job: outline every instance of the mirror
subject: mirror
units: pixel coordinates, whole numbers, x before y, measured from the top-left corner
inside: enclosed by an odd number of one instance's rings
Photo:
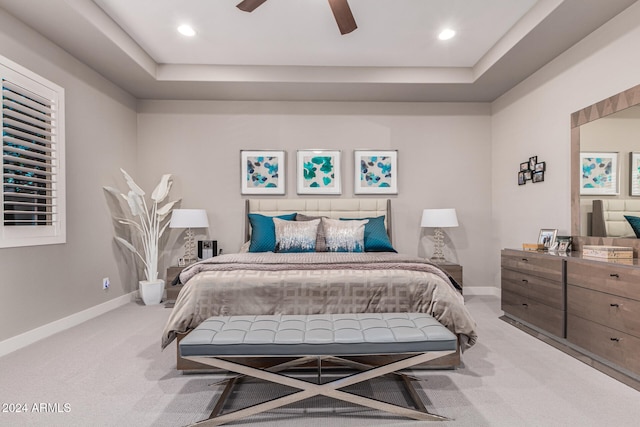
[[[617,198],[629,199],[629,169],[630,165],[629,152],[634,151],[640,151],[640,146],[637,142],[639,133],[637,131],[640,127],[640,85],[632,88],[576,112],[571,115],[571,198],[572,234],[578,247],[583,244],[602,244],[630,246],[640,250],[640,239],[591,237],[587,235],[587,220],[591,205],[591,200]],[[619,194],[611,196],[580,196],[580,189],[581,163],[580,158],[580,151],[619,152],[618,162]],[[631,128],[635,126],[636,131],[633,137],[624,134],[620,128]],[[632,148],[629,144],[629,140],[635,141],[636,149]],[[604,138],[605,132],[609,132],[609,137]]]

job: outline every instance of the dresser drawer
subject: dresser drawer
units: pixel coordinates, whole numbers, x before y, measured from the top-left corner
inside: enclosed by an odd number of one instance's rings
[[[512,270],[515,270],[561,283],[563,279],[562,273],[563,269],[563,263],[562,258],[534,253],[528,253],[521,251],[502,250],[501,267]]]
[[[503,281],[503,286],[501,294],[501,308],[504,312],[526,321],[528,316],[528,307],[530,302],[528,298],[521,294],[512,292],[505,288]]]
[[[517,293],[547,305],[553,308],[560,310],[564,309],[564,300],[562,283],[553,281],[522,272],[502,268],[501,272],[502,276],[502,288],[512,292]]]
[[[570,285],[567,286],[567,309],[568,313],[586,319],[640,338],[640,301],[637,301]]]
[[[567,337],[568,341],[579,346],[586,350],[610,361],[637,374],[640,374],[640,342],[640,338],[635,337],[582,318],[569,314],[567,317]]]
[[[570,260],[567,264],[567,282],[568,284],[587,288],[636,300],[640,300],[640,269],[603,262],[581,262],[578,260]]]
[[[564,311],[556,309],[527,297],[502,289],[501,307],[504,312],[540,328],[558,337],[564,337]]]

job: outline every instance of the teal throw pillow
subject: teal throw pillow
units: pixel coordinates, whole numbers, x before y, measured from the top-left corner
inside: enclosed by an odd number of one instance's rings
[[[346,218],[341,218],[341,220],[360,220],[369,219],[365,226],[364,245],[364,252],[397,252],[393,247],[388,236],[384,222],[385,216],[383,215],[378,217],[360,218],[356,219]]]
[[[278,218],[291,221],[295,219],[296,213],[291,213],[274,217],[257,214],[247,214],[251,225],[251,239],[249,248],[249,252],[274,252],[276,243],[275,226],[272,218]]]
[[[640,217],[633,216],[629,216],[625,215],[625,219],[628,221],[632,228],[637,238],[640,238]]]

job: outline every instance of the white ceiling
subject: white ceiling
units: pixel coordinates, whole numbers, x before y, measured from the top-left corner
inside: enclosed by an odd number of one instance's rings
[[[165,0],[93,0],[119,25],[159,64],[281,65],[286,66],[345,66],[472,67],[535,4],[537,0],[350,0],[349,4],[360,28],[347,35],[340,34],[327,0],[269,0],[250,14],[234,7],[241,0],[189,0],[185,1]],[[455,27],[459,36],[445,43],[437,39],[438,31],[446,27]],[[196,30],[197,37],[188,38],[178,33],[175,28],[186,22]]]
[[[1,0],[0,7],[36,30],[135,96],[142,99],[195,99],[365,101],[492,101],[633,3],[631,0],[348,0],[359,28],[350,34],[340,35],[327,0],[269,0],[250,14],[235,8],[239,0]],[[437,40],[437,33],[447,25],[457,30],[457,37],[445,42]],[[186,38],[176,32],[176,26],[187,22],[198,32],[194,38]]]

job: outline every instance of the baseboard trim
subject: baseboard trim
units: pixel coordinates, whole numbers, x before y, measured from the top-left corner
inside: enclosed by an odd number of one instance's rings
[[[106,302],[47,324],[0,342],[0,357],[8,354],[48,337],[115,309],[135,300],[137,296],[137,290],[113,299]]]
[[[469,286],[467,287],[463,287],[463,295],[476,296],[488,295],[497,296],[501,295],[499,288],[490,286],[483,287],[481,286]]]

